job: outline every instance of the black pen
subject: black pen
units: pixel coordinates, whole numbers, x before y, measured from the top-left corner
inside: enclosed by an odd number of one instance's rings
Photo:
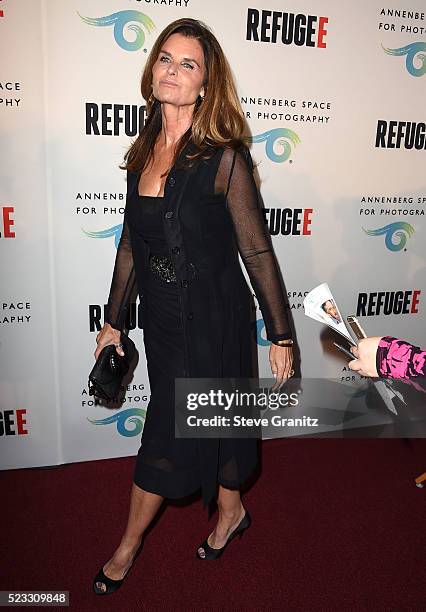
[[[347,356],[350,357],[351,360],[356,359],[355,355],[354,355],[347,349],[339,344],[335,342],[333,342],[334,346],[337,348]]]

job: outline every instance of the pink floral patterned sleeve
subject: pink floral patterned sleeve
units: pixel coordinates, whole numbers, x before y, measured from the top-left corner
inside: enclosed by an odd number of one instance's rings
[[[387,336],[380,339],[376,355],[376,363],[377,371],[380,377],[400,379],[408,379],[426,375],[426,351],[418,347],[411,344],[405,340]]]

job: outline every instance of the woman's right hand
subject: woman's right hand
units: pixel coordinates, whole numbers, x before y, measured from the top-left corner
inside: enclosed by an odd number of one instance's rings
[[[113,328],[109,323],[105,323],[103,327],[100,332],[96,336],[97,348],[94,354],[96,361],[100,353],[105,346],[113,344],[116,345],[120,343],[121,337],[121,332]],[[120,356],[124,356],[124,352],[122,348],[116,346],[116,351]]]
[[[367,377],[378,377],[379,375],[376,368],[376,356],[379,344],[382,337],[367,337],[359,340],[357,347],[351,347],[351,351],[356,358],[348,363],[348,367],[352,370],[357,372],[361,375]]]

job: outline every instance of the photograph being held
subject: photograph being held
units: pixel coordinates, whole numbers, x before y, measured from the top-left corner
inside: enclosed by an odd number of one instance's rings
[[[278,387],[293,375],[292,333],[288,322],[288,306],[253,175],[253,161],[244,140],[245,121],[230,68],[219,42],[205,23],[192,19],[180,19],[168,25],[159,35],[145,64],[140,89],[146,102],[147,118],[143,129],[126,154],[123,167],[127,172],[127,195],[122,234],[117,251],[104,326],[97,336],[96,359],[103,348],[112,343],[121,355],[120,333],[124,329],[131,296],[136,286],[143,310],[143,338],[151,393],[133,477],[128,521],[118,547],[92,581],[96,594],[110,594],[120,587],[141,548],[144,533],[165,499],[183,498],[201,489],[204,507],[217,500],[218,518],[214,531],[193,551],[200,560],[217,559],[233,539],[249,527],[252,519],[242,502],[240,488],[259,466],[258,440],[249,438],[209,439],[174,438],[174,378],[251,378],[255,376],[253,361],[252,294],[240,266],[240,255],[261,310],[270,346],[269,362]]]
[[[339,324],[343,321],[342,320],[339,314],[336,306],[334,301],[330,299],[324,302],[321,306],[323,310],[329,317],[334,324]]]

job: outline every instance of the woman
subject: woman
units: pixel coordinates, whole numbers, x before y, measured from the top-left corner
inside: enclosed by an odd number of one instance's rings
[[[208,504],[218,490],[218,523],[196,552],[199,559],[216,559],[235,535],[243,533],[251,521],[241,501],[239,486],[250,476],[258,462],[256,439],[174,439],[174,381],[176,377],[253,377],[251,351],[250,292],[237,258],[240,253],[259,301],[271,345],[270,364],[278,386],[292,374],[292,342],[279,272],[266,230],[253,177],[251,157],[243,142],[244,119],[229,67],[218,41],[205,25],[194,19],[179,19],[165,28],[155,43],[142,75],[141,91],[147,103],[147,122],[125,157],[128,185],[123,230],[116,258],[105,325],[97,337],[96,359],[103,347],[113,342],[122,355],[120,340],[129,299],[136,279],[144,314],[144,341],[151,395],[135,468],[128,524],[117,550],[94,579],[95,593],[111,593],[120,586],[138,551],[145,531],[165,497],[180,498],[202,488],[204,505]]]

